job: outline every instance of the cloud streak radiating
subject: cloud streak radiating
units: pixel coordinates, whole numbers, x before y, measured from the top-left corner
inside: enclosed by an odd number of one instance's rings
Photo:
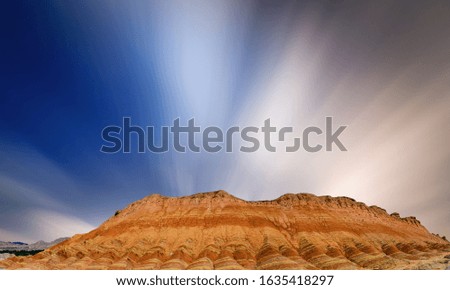
[[[154,192],[175,196],[222,189],[242,198],[254,200],[275,198],[286,192],[311,192],[319,195],[348,196],[371,205],[377,205],[405,216],[415,215],[430,231],[450,236],[450,182],[448,178],[450,158],[450,68],[448,64],[450,15],[450,5],[444,1],[379,1],[371,3],[344,1],[134,1],[127,4],[96,1],[83,4],[69,2],[52,2],[46,7],[21,7],[27,20],[40,25],[32,30],[21,29],[21,15],[11,20],[17,27],[17,40],[7,53],[29,61],[10,66],[29,72],[24,79],[9,71],[9,85],[1,109],[0,135],[3,141],[0,154],[0,192],[1,208],[0,239],[45,239],[88,230],[128,203]],[[293,153],[259,151],[254,153],[208,153],[122,154],[108,155],[98,152],[101,145],[100,131],[106,126],[121,124],[123,116],[130,116],[137,126],[169,126],[178,117],[184,125],[192,117],[200,127],[261,126],[268,117],[276,127],[291,126],[300,137],[301,130],[309,126],[324,127],[326,116],[333,116],[336,125],[348,125],[341,138],[348,151],[310,153],[302,151]],[[35,50],[19,45],[26,40],[34,44]],[[24,81],[33,89],[23,91]],[[50,15],[45,21],[38,15]]]

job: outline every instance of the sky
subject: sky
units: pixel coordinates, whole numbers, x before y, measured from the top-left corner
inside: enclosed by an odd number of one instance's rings
[[[90,231],[127,204],[154,193],[175,197],[222,189],[247,200],[273,199],[285,193],[309,192],[319,195],[348,196],[370,205],[377,205],[402,216],[415,216],[432,232],[450,236],[450,16],[450,3],[446,1],[180,1],[70,1],[5,1],[0,12],[0,224],[0,240],[29,242],[52,239]],[[107,154],[101,152],[103,127],[122,124],[123,117],[131,117],[134,125],[159,127],[168,126],[178,117],[184,125],[191,117],[202,127],[261,126],[268,117],[276,127],[289,126],[299,131],[308,126],[324,127],[326,116],[332,116],[336,125],[348,126],[340,138],[347,150],[288,153],[281,151],[198,153],[187,152]]]

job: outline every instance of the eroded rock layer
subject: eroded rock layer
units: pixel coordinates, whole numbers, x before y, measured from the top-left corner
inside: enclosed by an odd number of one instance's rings
[[[273,201],[250,202],[239,199],[223,191],[218,191],[177,198],[151,195],[128,206],[94,230],[86,234],[76,236],[32,257],[15,257],[0,262],[0,267],[11,269],[228,269],[445,269],[450,251],[450,242],[428,232],[415,217],[401,218],[397,213],[390,215],[379,207],[366,205],[345,197],[316,196],[311,194],[286,194]]]

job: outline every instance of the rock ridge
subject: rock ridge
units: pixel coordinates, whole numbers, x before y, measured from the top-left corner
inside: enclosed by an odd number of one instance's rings
[[[450,253],[450,243],[440,236],[432,234],[414,217],[401,217],[396,213],[389,214],[379,206],[370,206],[347,197],[317,196],[309,193],[285,194],[274,200],[256,201],[246,201],[220,190],[180,197],[169,197],[153,194],[133,203],[116,213],[96,229],[88,233],[75,236],[32,257],[15,257],[0,261],[0,267],[10,269],[446,269],[447,257]]]

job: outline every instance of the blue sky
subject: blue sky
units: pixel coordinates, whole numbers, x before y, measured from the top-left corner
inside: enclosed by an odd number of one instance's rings
[[[450,205],[448,172],[450,161],[449,137],[450,112],[448,52],[450,48],[449,19],[450,5],[444,1],[376,1],[365,3],[349,1],[88,1],[49,1],[42,3],[31,1],[9,1],[3,4],[0,20],[2,35],[0,53],[0,240],[48,240],[89,230],[129,203],[152,193],[175,196],[222,189],[248,200],[275,198],[287,192],[310,192],[321,195],[344,195],[406,215],[415,215],[432,231],[449,235]],[[322,126],[326,116],[333,116],[337,123],[349,126],[343,139],[349,152],[292,153],[227,153],[104,154],[100,152],[102,128],[109,125],[120,125],[124,116],[130,116],[136,125],[157,127],[170,124],[178,117],[185,122],[193,116],[202,127],[259,126],[269,117],[279,126],[302,128],[313,125]]]

